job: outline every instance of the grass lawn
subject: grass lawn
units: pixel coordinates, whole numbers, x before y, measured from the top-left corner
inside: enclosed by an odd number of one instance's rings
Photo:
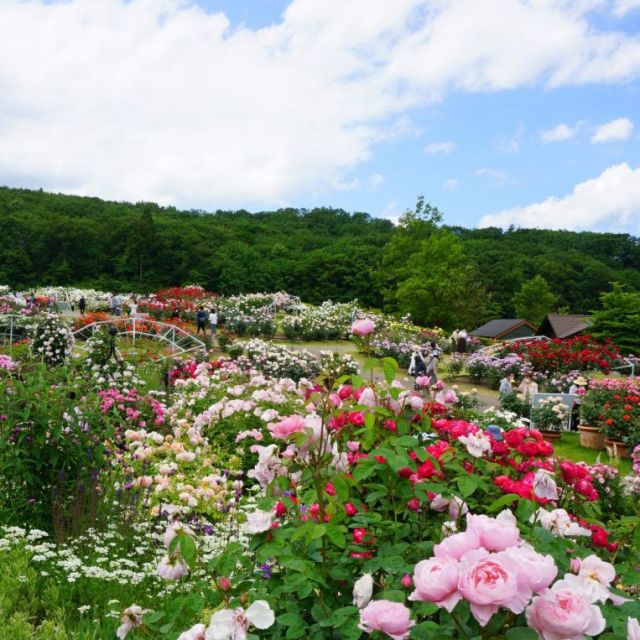
[[[561,457],[565,457],[576,462],[583,461],[589,464],[593,464],[597,461],[613,466],[617,467],[620,471],[620,475],[627,475],[631,470],[631,463],[630,459],[624,459],[610,458],[605,450],[599,451],[582,447],[579,443],[579,434],[575,433],[563,433],[560,440],[553,443],[555,453]]]

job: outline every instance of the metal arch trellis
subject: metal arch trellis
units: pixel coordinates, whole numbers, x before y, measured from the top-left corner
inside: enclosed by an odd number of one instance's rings
[[[84,350],[88,350],[85,341],[92,336],[95,331],[103,327],[116,327],[119,336],[130,336],[134,344],[139,337],[168,343],[172,346],[173,352],[157,359],[161,360],[178,355],[207,350],[205,343],[186,331],[172,324],[134,317],[116,318],[111,320],[94,322],[75,331],[73,336],[77,339],[76,346]]]
[[[22,338],[26,335],[28,327],[33,321],[33,318],[19,314],[0,314],[0,344],[7,344],[10,351],[18,338]]]

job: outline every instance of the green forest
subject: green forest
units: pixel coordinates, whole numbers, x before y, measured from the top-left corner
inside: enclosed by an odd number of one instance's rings
[[[70,196],[23,189],[0,188],[0,283],[19,288],[48,284],[88,286],[100,289],[141,292],[194,282],[220,294],[285,290],[309,302],[359,300],[363,305],[399,313],[410,313],[418,321],[441,326],[451,325],[451,319],[468,326],[493,317],[521,317],[526,310],[534,321],[548,311],[587,313],[599,307],[601,294],[617,281],[629,291],[640,291],[640,239],[626,234],[519,229],[468,229],[444,225],[440,212],[420,198],[414,210],[406,213],[398,226],[363,212],[350,213],[333,208],[293,209],[253,213],[246,211],[182,211],[149,203],[108,202],[97,198]]]

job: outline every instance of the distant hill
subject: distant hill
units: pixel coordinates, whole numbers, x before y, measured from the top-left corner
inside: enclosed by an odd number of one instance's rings
[[[196,282],[221,293],[286,290],[309,301],[358,299],[367,306],[382,307],[383,299],[377,285],[384,249],[396,231],[390,221],[332,208],[289,209],[251,214],[246,211],[182,211],[149,203],[110,202],[95,198],[62,195],[30,190],[0,187],[0,283],[23,288],[38,284],[74,284],[109,289],[145,291],[172,285]],[[608,289],[611,281],[620,281],[633,290],[640,290],[640,239],[624,234],[531,230],[468,229],[449,227],[462,242],[467,259],[477,265],[481,284],[492,300],[491,315],[513,316],[512,298],[523,282],[541,273],[567,309],[581,314],[597,307],[599,293]]]

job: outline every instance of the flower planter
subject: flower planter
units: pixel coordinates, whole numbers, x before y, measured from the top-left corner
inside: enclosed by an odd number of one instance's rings
[[[605,448],[605,440],[606,438],[604,434],[600,432],[598,428],[586,425],[579,425],[578,428],[581,446],[589,449],[602,450]]]
[[[606,438],[605,443],[606,449],[610,457],[619,458],[629,458],[631,457],[629,448],[622,442]]]
[[[557,432],[549,431],[541,431],[544,440],[548,442],[553,443],[557,441],[561,438],[561,433]]]

